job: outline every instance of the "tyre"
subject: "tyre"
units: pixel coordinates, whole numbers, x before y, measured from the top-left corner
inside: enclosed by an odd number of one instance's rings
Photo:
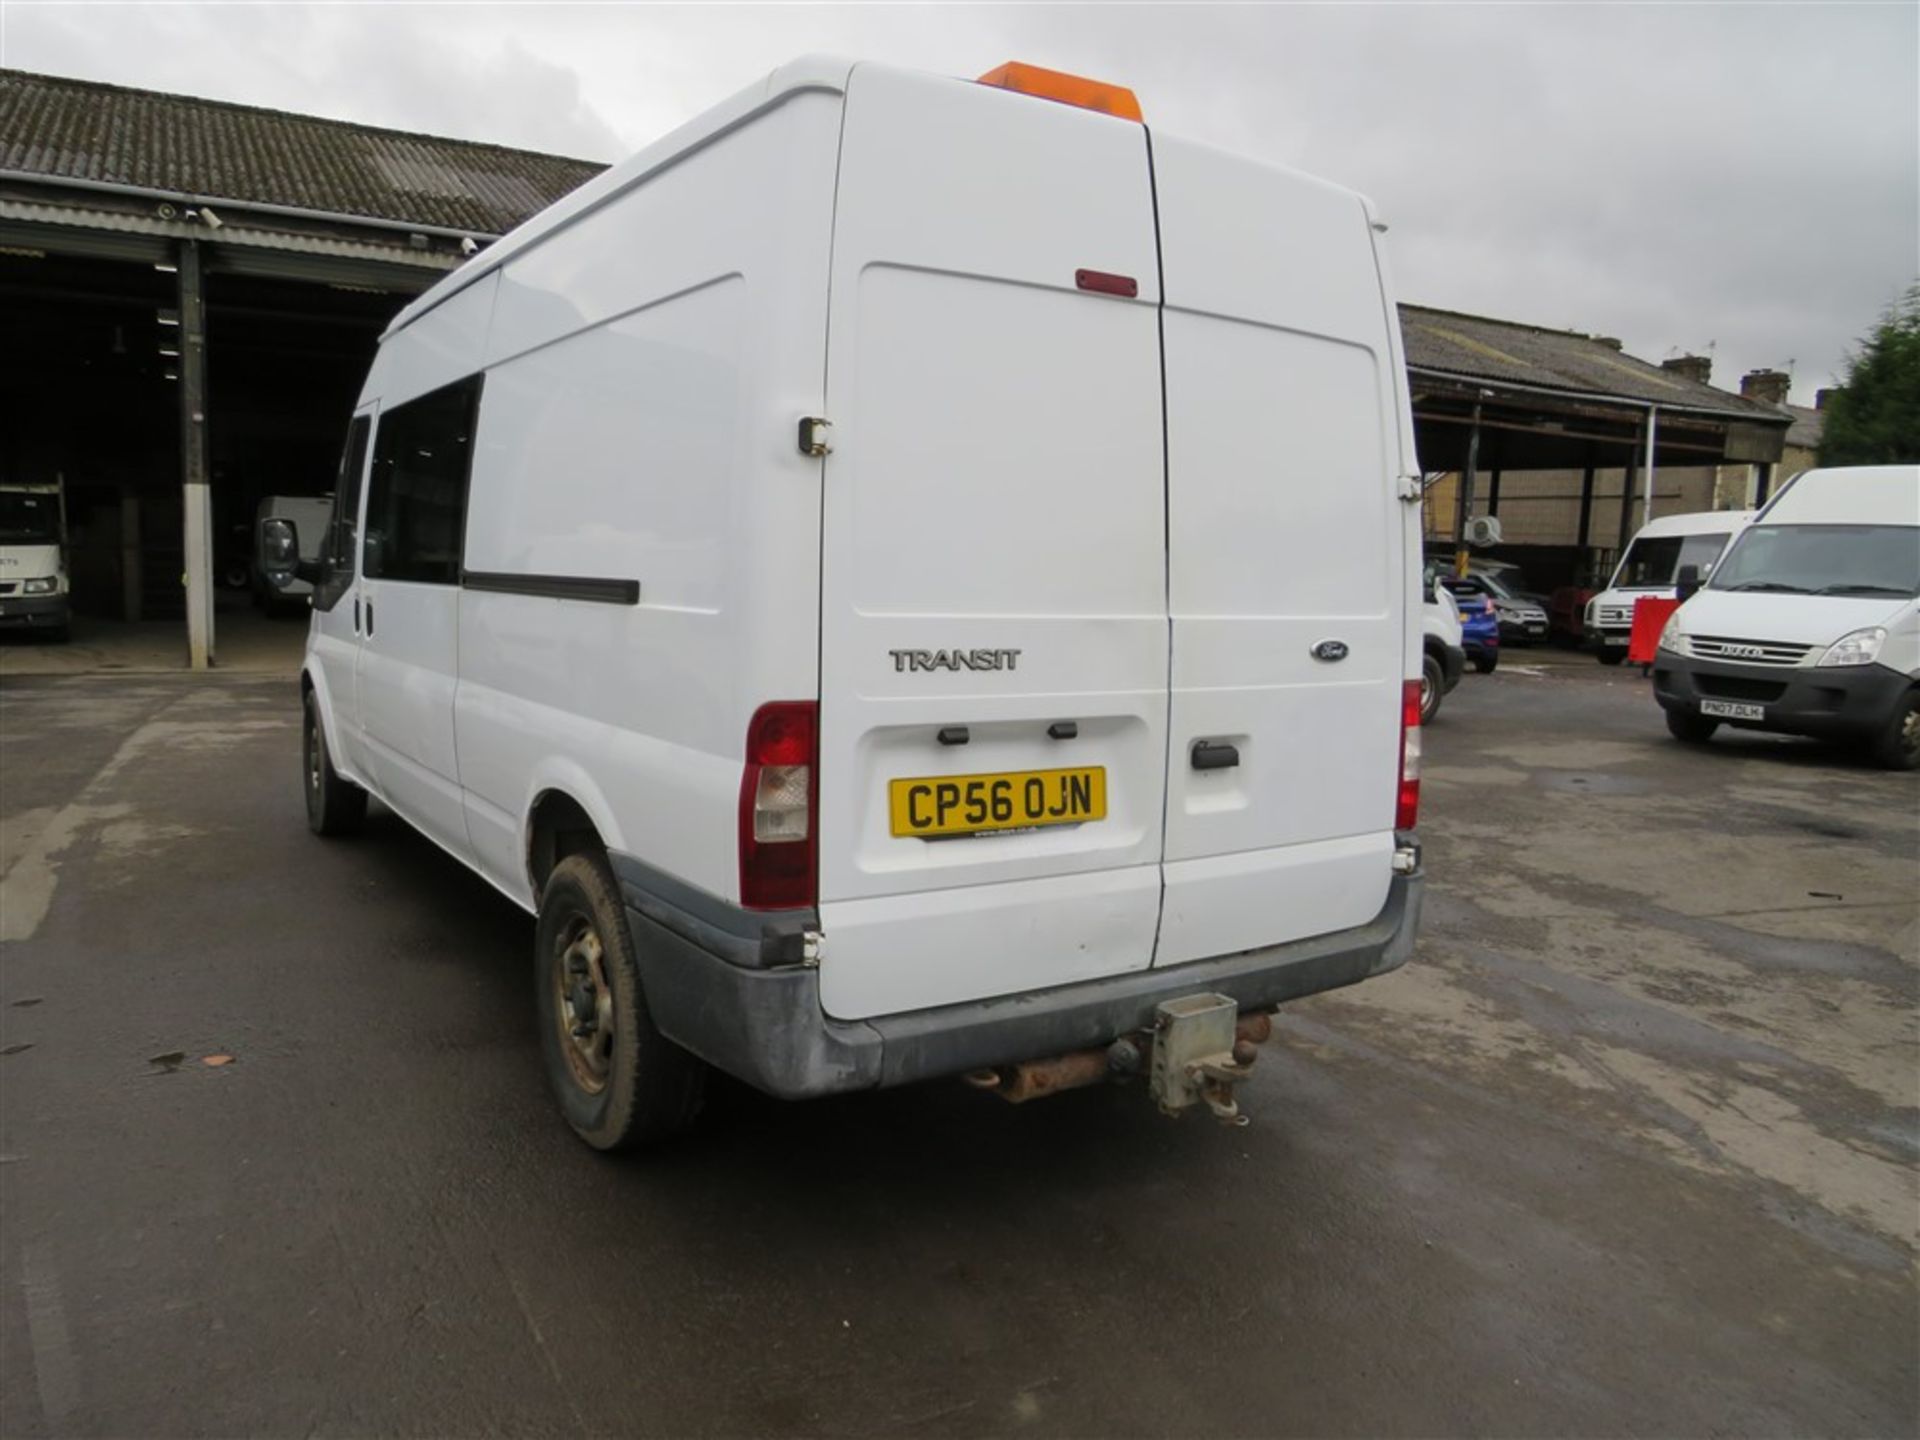
[[[1600,649],[1597,653],[1597,658],[1601,664],[1609,666],[1618,666],[1624,661],[1627,653],[1626,649],[1617,647],[1608,647]]]
[[[536,989],[545,1069],[569,1126],[591,1146],[607,1152],[663,1140],[687,1129],[697,1116],[704,1096],[706,1070],[702,1062],[661,1035],[651,1020],[639,982],[636,951],[616,884],[603,856],[576,852],[557,863],[542,892],[536,929]]]
[[[1439,659],[1431,654],[1424,654],[1423,659],[1420,717],[1423,726],[1431,723],[1440,708],[1445,684],[1444,669]]]
[[[1472,657],[1472,665],[1477,674],[1485,675],[1493,673],[1497,667],[1498,661],[1498,654],[1483,654]]]
[[[1887,769],[1908,770],[1920,768],[1920,689],[1908,692],[1896,707],[1886,726],[1872,744],[1872,756],[1876,763]]]
[[[1676,739],[1689,744],[1706,744],[1719,729],[1719,722],[1696,714],[1675,710],[1667,710],[1665,714],[1667,726],[1672,736]]]
[[[310,690],[304,695],[303,752],[304,787],[309,828],[317,835],[332,837],[347,835],[358,831],[365,819],[368,798],[365,791],[339,775],[334,769],[314,693]]]

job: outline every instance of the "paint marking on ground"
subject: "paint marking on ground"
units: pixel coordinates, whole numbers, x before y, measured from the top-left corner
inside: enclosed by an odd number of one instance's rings
[[[22,1247],[22,1294],[24,1299],[36,1390],[49,1434],[72,1433],[72,1421],[79,1399],[77,1368],[72,1349],[56,1267],[44,1242],[29,1242]]]

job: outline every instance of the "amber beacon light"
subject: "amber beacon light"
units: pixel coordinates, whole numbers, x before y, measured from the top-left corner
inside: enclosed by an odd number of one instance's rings
[[[1133,91],[1124,87],[1019,62],[1008,62],[979,77],[978,83],[1092,110],[1135,122],[1144,121],[1141,109]]]

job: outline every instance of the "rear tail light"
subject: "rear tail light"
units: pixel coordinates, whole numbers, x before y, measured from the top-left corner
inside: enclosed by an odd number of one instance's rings
[[[815,904],[817,848],[817,706],[812,702],[769,702],[757,710],[749,723],[739,805],[740,903],[753,909],[786,909]]]
[[[1408,680],[1404,682],[1401,718],[1400,770],[1395,823],[1396,830],[1407,831],[1414,829],[1417,823],[1420,790],[1421,730],[1421,680]]]

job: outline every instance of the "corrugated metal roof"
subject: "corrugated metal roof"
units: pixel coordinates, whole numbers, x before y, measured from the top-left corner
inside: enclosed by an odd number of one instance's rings
[[[290,206],[347,217],[436,226],[483,235],[501,235],[604,169],[591,162],[213,101],[12,70],[0,70],[0,168],[46,178],[118,184],[203,198]]]
[[[401,245],[366,242],[329,235],[295,235],[279,229],[271,230],[228,224],[218,232],[221,247],[245,246],[348,260],[362,260],[442,272],[458,265],[458,256],[413,250]],[[0,197],[0,222],[74,227],[172,239],[206,239],[207,231],[195,223],[118,212],[46,204]]]
[[[1623,352],[1618,346],[1593,336],[1411,305],[1399,306],[1407,361],[1414,370],[1437,371],[1491,383],[1508,382],[1559,390],[1605,394],[1631,400],[1717,412],[1743,419],[1777,421],[1783,416],[1779,409],[1690,379]]]

